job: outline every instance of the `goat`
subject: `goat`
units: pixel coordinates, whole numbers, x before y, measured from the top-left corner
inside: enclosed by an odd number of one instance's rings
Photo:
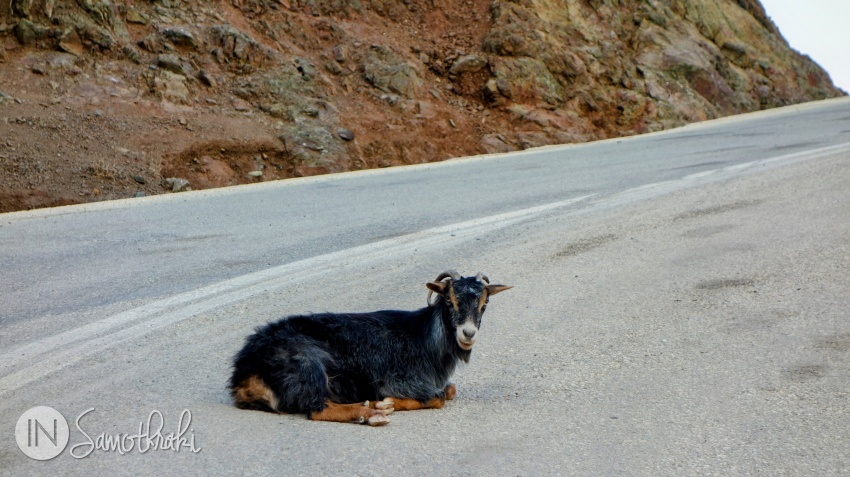
[[[304,413],[312,420],[364,423],[373,426],[385,425],[392,411],[443,408],[445,401],[455,398],[456,387],[448,382],[459,361],[468,362],[480,328],[482,315],[491,296],[513,287],[489,284],[489,279],[479,272],[476,277],[461,277],[456,271],[446,271],[428,284],[428,306],[415,311],[384,310],[370,313],[322,314],[290,316],[257,328],[234,359],[234,367],[229,386],[237,407],[280,413]],[[432,302],[432,292],[439,296]]]

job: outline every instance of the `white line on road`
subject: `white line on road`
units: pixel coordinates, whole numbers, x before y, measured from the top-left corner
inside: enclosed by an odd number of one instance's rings
[[[850,143],[841,143],[841,144],[787,154],[779,156],[732,165],[721,168],[695,173],[676,179],[647,184],[623,191],[600,199],[584,211],[590,211],[624,205],[700,184],[740,176],[748,171],[757,170],[761,165],[761,171],[766,167],[773,167],[781,165],[788,165],[798,162],[841,153],[850,153]]]

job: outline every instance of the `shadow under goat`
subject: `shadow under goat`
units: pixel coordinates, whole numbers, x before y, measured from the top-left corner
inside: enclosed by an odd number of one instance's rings
[[[429,290],[427,307],[414,311],[385,310],[368,313],[333,314],[329,313],[287,317],[258,328],[235,358],[230,388],[237,407],[274,412],[305,413],[312,420],[363,423],[373,426],[386,425],[392,411],[440,408],[455,396],[456,388],[448,382],[460,360],[468,363],[489,297],[513,287],[489,284],[489,279],[481,273],[474,277],[461,277],[456,271],[446,271],[426,285]],[[432,292],[439,296],[432,302]]]

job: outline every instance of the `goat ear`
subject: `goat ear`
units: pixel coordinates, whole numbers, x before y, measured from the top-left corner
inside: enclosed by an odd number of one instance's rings
[[[491,296],[506,290],[513,288],[513,286],[499,285],[487,285],[486,287],[488,294],[488,296]]]
[[[428,289],[432,291],[441,295],[446,291],[447,282],[439,281],[441,282],[428,282],[426,285]]]

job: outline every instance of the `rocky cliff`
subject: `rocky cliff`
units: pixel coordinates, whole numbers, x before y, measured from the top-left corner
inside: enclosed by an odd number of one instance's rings
[[[182,190],[212,187],[306,175],[443,160],[447,158],[642,133],[721,116],[842,95],[819,66],[790,48],[757,0],[243,0],[214,1],[178,0],[13,0],[0,5],[0,211]]]

